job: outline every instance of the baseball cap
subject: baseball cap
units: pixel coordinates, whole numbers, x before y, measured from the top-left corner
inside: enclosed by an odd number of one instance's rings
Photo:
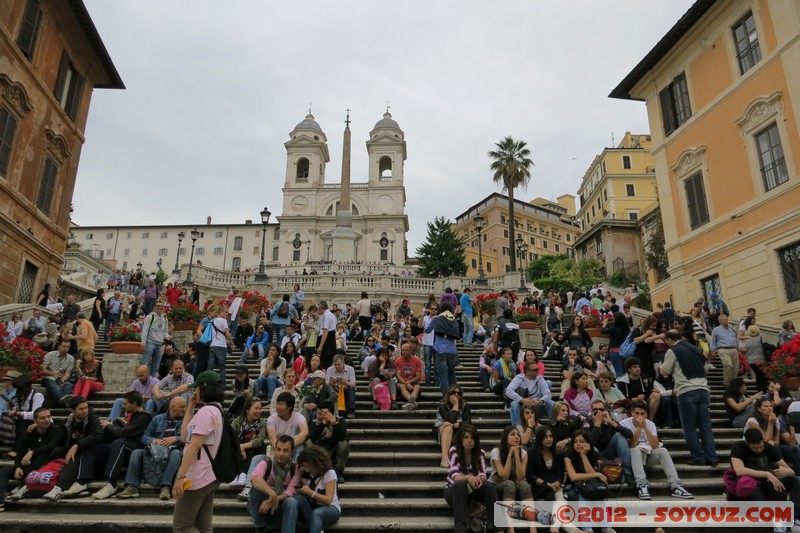
[[[212,370],[207,370],[200,373],[197,378],[193,383],[188,386],[189,389],[193,389],[201,385],[212,384],[220,384],[221,380],[219,375],[216,371]]]

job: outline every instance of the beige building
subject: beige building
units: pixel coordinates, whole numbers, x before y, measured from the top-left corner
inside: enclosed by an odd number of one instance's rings
[[[621,271],[638,278],[645,270],[641,233],[638,221],[641,215],[653,208],[658,202],[654,162],[650,153],[651,143],[650,135],[627,133],[617,147],[606,148],[595,158],[583,177],[578,194],[581,205],[576,217],[584,230],[574,245],[578,258],[595,257],[601,261],[608,275]]]
[[[71,204],[92,96],[96,88],[124,89],[124,85],[82,1],[28,0],[5,0],[0,3],[0,207],[0,246],[2,253],[0,264],[0,305],[16,302],[31,303],[46,283],[54,284],[60,274],[70,223]]]
[[[483,260],[483,269],[487,278],[510,271],[510,259],[508,245],[508,197],[499,193],[493,193],[457,216],[452,228],[455,233],[466,240],[467,277],[477,277],[479,264],[478,233],[474,220],[477,215],[484,217],[484,225],[481,231],[481,253]],[[526,203],[515,198],[515,224],[517,237],[521,237],[528,246],[528,262],[545,255],[566,254],[572,256],[573,246],[579,231],[577,225],[573,220],[575,197],[567,194],[559,197],[557,203],[539,198]]]
[[[645,101],[650,124],[669,276],[650,289],[654,303],[672,299],[677,309],[686,310],[696,298],[719,292],[736,317],[755,306],[761,324],[779,324],[788,319],[800,320],[800,182],[797,165],[800,155],[800,2],[785,0],[698,0],[612,92],[610,97]]]

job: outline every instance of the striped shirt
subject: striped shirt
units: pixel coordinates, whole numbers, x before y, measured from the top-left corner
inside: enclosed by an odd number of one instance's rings
[[[480,451],[478,469],[477,474],[474,474],[472,470],[460,465],[457,450],[455,446],[452,446],[449,451],[449,462],[450,466],[446,483],[448,487],[455,483],[455,476],[464,475],[475,475],[486,478],[486,458],[483,450]]]

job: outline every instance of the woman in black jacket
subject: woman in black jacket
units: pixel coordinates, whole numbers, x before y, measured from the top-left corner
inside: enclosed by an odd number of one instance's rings
[[[611,318],[606,318],[601,329],[601,333],[609,336],[609,351],[616,376],[621,376],[625,373],[624,362],[619,353],[619,349],[626,339],[630,331],[630,327],[624,314],[620,312],[616,312]]]
[[[452,441],[453,434],[460,428],[462,422],[471,423],[471,419],[470,406],[463,397],[463,391],[459,385],[452,385],[448,390],[438,407],[436,420],[433,429],[434,437],[440,440],[442,452],[440,466],[443,468],[449,468],[449,464],[448,455]]]

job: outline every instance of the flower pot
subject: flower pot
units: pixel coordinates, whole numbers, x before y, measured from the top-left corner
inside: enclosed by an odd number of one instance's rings
[[[539,329],[539,325],[538,322],[532,321],[520,321],[519,324],[520,329],[527,330],[532,330]]]
[[[785,376],[781,381],[781,388],[788,392],[794,392],[800,389],[800,376]]]
[[[143,354],[144,349],[141,343],[137,341],[114,341],[109,344],[112,353],[121,354]]]
[[[588,333],[590,337],[605,337],[608,336],[601,333],[601,328],[585,328],[586,332]]]
[[[172,323],[173,331],[195,331],[199,325],[193,321],[174,321]]]

